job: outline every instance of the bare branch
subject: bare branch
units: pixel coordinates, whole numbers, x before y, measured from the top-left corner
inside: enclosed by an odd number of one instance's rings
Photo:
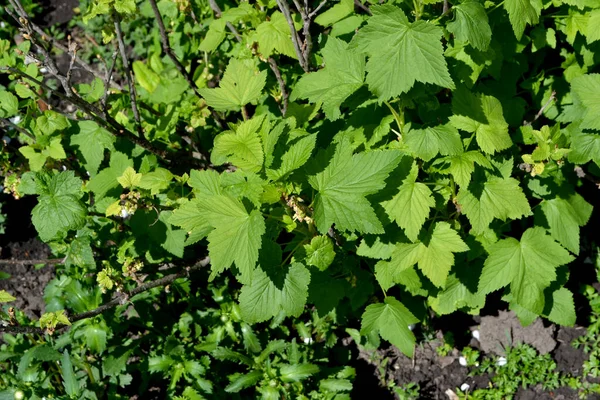
[[[309,67],[305,57],[301,44],[301,40],[295,28],[293,18],[292,18],[287,0],[276,0],[280,10],[284,16],[290,28],[291,37],[297,57],[302,68],[305,72],[309,72]]]
[[[311,19],[316,16],[316,15],[320,10],[327,2],[329,0],[324,0],[308,15]]]
[[[0,123],[4,126],[9,126],[32,139],[35,140],[35,136],[25,129],[19,126],[8,119],[4,118],[0,118]]]
[[[362,3],[362,1],[358,0],[354,0],[354,2],[355,6],[366,12],[367,14],[372,15],[372,13],[369,8],[369,7]]]
[[[210,262],[210,258],[206,257],[191,267],[187,267],[182,271],[142,284],[131,290],[116,296],[111,300],[93,310],[74,315],[68,318],[71,323],[98,315],[112,308],[130,301],[133,296],[154,288],[167,285],[180,278],[188,277],[191,273],[199,270],[207,266]],[[33,326],[4,326],[0,324],[0,333],[4,332],[9,333],[34,333],[41,334],[46,333],[44,329]],[[58,329],[68,329],[69,326],[63,326]]]
[[[545,103],[535,116],[533,120],[528,122],[524,122],[523,125],[526,126],[530,126],[534,122],[540,118],[545,110],[549,107],[552,102],[556,100],[556,91],[552,91],[550,96],[546,103]]]
[[[286,89],[285,83],[282,77],[281,73],[277,64],[273,57],[268,57],[268,61],[271,68],[276,77],[282,96],[280,104],[280,110],[283,116],[287,113],[288,101],[289,95]]]
[[[106,115],[107,113],[106,104],[109,92],[109,86],[112,79],[112,76],[118,54],[118,50],[115,50],[112,55],[111,64],[106,73],[104,83],[105,88],[103,96],[101,100],[101,104],[102,110]]]
[[[118,13],[114,13],[113,16],[116,35],[121,58],[125,72],[126,79],[129,89],[129,93],[132,109],[136,123],[136,127],[139,135],[141,138],[145,138],[143,128],[141,123],[139,111],[137,105],[137,95],[134,83],[133,74],[126,52],[120,20]]]

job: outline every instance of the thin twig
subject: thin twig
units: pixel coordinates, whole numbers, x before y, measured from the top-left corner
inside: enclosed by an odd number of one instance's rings
[[[101,105],[102,111],[106,114],[108,114],[106,104],[109,92],[109,86],[112,79],[112,76],[118,54],[116,49],[113,53],[111,60],[111,64],[106,73],[104,83],[105,88],[104,93],[101,100]]]
[[[220,18],[222,13],[222,12],[215,0],[209,0],[209,4],[211,8],[214,13],[216,18]],[[238,42],[242,42],[242,38],[238,31],[237,30],[233,25],[233,24],[227,20],[226,25],[228,28],[232,33]]]
[[[369,8],[369,7],[362,3],[362,1],[358,0],[354,0],[354,2],[355,6],[361,9],[367,13],[367,14],[372,15],[372,13]]]
[[[283,116],[285,116],[287,111],[289,94],[286,89],[285,83],[282,77],[281,73],[277,64],[273,57],[269,57],[268,60],[271,69],[275,75],[282,95],[280,105],[280,110]]]
[[[65,262],[65,258],[59,258],[55,259],[41,259],[19,260],[6,260],[0,259],[0,265],[28,265],[43,264],[50,265],[61,264]]]
[[[73,41],[72,43],[71,38],[69,34],[68,38],[69,48],[68,46],[69,50],[68,54],[72,57],[71,58],[68,69],[66,75],[66,79],[68,84],[71,85],[71,77],[75,60],[77,51],[77,43]]]
[[[449,9],[448,0],[443,0],[443,11],[442,15],[445,15],[448,11]]]
[[[176,280],[187,276],[191,273],[206,267],[210,262],[210,258],[206,257],[194,265],[177,273],[169,275],[159,279],[142,284],[131,290],[116,296],[111,300],[95,309],[71,316],[68,318],[71,323],[98,315],[110,309],[123,304],[134,296],[141,293],[154,288],[168,285]],[[40,327],[28,326],[4,326],[0,325],[0,333],[33,333],[42,334],[46,331]],[[68,326],[62,326],[58,329],[68,329]]]
[[[528,122],[524,122],[523,126],[530,126],[530,125],[541,117],[543,113],[550,105],[555,99],[556,101],[556,91],[552,91],[551,95],[547,101],[538,112],[535,116],[533,120]]]
[[[319,11],[327,2],[329,0],[323,0],[313,11],[308,14],[309,18],[311,18],[312,19]]]
[[[305,72],[309,72],[309,68],[307,63],[304,57],[304,53],[301,44],[301,40],[295,28],[293,18],[292,18],[287,0],[276,0],[277,3],[280,10],[284,16],[290,28],[291,37],[295,52],[298,58],[300,65]]]
[[[114,13],[113,17],[114,19],[114,24],[118,45],[129,90],[129,96],[138,134],[141,138],[145,138],[144,131],[141,122],[139,111],[137,105],[137,95],[134,83],[133,74],[126,52],[120,20],[118,13]]]
[[[3,125],[7,125],[11,127],[21,133],[27,136],[33,140],[35,140],[35,136],[25,129],[19,126],[8,119],[4,118],[0,118],[0,123]]]

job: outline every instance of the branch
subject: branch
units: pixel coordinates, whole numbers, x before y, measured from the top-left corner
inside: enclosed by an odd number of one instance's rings
[[[35,140],[35,136],[25,129],[19,126],[8,119],[4,118],[0,118],[0,124],[4,126],[8,125],[22,134],[26,135],[27,136],[33,140]]]
[[[108,114],[106,107],[106,104],[109,92],[109,86],[112,79],[112,76],[118,54],[116,49],[113,53],[110,67],[107,70],[104,83],[105,89],[103,96],[101,100],[101,105],[103,113],[106,115]]]
[[[302,68],[305,72],[309,72],[309,68],[307,63],[304,57],[304,53],[300,44],[300,38],[295,28],[293,18],[292,18],[287,0],[276,0],[280,10],[284,16],[290,28],[291,37],[297,57]]]
[[[372,13],[369,8],[369,7],[362,3],[362,1],[358,0],[354,0],[354,2],[355,6],[361,9],[367,13],[367,14],[372,15]]]
[[[61,264],[65,262],[65,258],[59,258],[57,259],[42,259],[20,260],[0,260],[0,265],[28,265],[43,264],[50,265]]]
[[[211,9],[212,9],[215,14],[215,17],[220,18],[222,13],[222,12],[215,0],[209,0],[209,4]],[[238,42],[242,42],[242,38],[241,36],[235,27],[228,21],[227,20],[226,25],[228,28],[232,33]]]
[[[538,112],[533,120],[528,122],[524,122],[523,126],[530,126],[530,125],[541,117],[543,113],[550,105],[555,99],[556,101],[556,91],[552,91],[551,95],[547,101]]]
[[[118,13],[113,13],[114,25],[118,43],[118,45],[125,73],[126,80],[128,85],[131,104],[132,109],[136,123],[136,127],[139,135],[141,138],[145,138],[144,132],[141,123],[139,112],[137,105],[137,95],[133,79],[133,73],[127,57],[120,21]]]
[[[74,315],[68,318],[71,323],[98,315],[110,309],[123,304],[128,301],[134,296],[141,293],[159,286],[165,286],[180,278],[187,277],[193,272],[197,271],[207,266],[210,262],[209,256],[201,260],[191,267],[187,267],[182,271],[142,284],[131,290],[116,296],[112,300],[93,310]],[[4,326],[0,325],[0,333],[4,332],[9,333],[36,333],[41,334],[46,333],[44,329],[32,326]],[[68,329],[68,325],[57,328],[59,329]]]
[[[282,96],[280,107],[281,112],[284,117],[287,111],[289,94],[288,93],[285,86],[285,83],[281,75],[281,73],[276,62],[273,57],[268,57],[268,61],[271,68],[276,77]]]

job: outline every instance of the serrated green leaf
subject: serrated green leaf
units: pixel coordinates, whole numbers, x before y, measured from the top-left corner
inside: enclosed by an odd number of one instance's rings
[[[441,315],[445,315],[450,314],[457,310],[464,308],[468,308],[470,310],[477,311],[485,305],[485,295],[478,292],[473,292],[454,275],[452,273],[448,278],[445,288],[434,297],[429,298],[429,304],[434,311]]]
[[[28,160],[29,164],[30,170],[35,172],[40,171],[43,167],[47,159],[47,155],[43,154],[42,152],[38,152],[31,146],[23,146],[19,148],[19,152]]]
[[[600,26],[600,9],[594,9],[589,14],[589,18],[587,28],[585,34],[588,43],[591,43],[600,40],[600,30],[597,29],[598,26]]]
[[[74,171],[67,171],[55,175],[48,179],[45,183],[38,199],[38,203],[32,211],[32,221],[41,239],[46,242],[55,237],[58,233],[82,227],[85,222],[87,210],[83,203],[79,200],[82,195],[82,180],[74,176]]]
[[[132,64],[133,71],[135,75],[136,82],[146,90],[150,94],[154,92],[160,83],[160,76],[149,68],[143,62],[139,61],[134,61]]]
[[[581,128],[588,129],[600,130],[600,74],[588,74],[574,78],[571,82],[571,92],[575,103],[583,107],[583,119],[581,123]],[[583,143],[573,144],[573,147],[583,153],[582,149],[578,149]],[[598,147],[597,140],[594,146]]]
[[[141,179],[137,186],[141,188],[151,190],[151,195],[156,195],[162,191],[168,188],[174,176],[169,170],[162,168],[158,168],[154,171],[146,174],[143,174]]]
[[[0,290],[0,303],[4,303],[11,302],[16,300],[17,299],[4,290]]]
[[[335,257],[335,253],[331,239],[328,237],[323,235],[314,237],[308,245],[303,245],[306,252],[306,264],[317,267],[320,271],[325,271],[333,261]]]
[[[200,94],[204,97],[208,105],[219,111],[237,111],[243,106],[259,99],[266,82],[266,70],[255,74],[255,69],[251,61],[244,61],[232,58],[229,63],[221,80],[219,88],[207,89],[209,88],[199,89]]]
[[[290,146],[288,151],[282,156],[281,164],[277,170],[267,169],[267,175],[270,180],[274,181],[278,180],[304,165],[310,157],[316,144],[316,135],[308,135],[295,142]]]
[[[354,38],[351,45],[361,52],[367,53],[370,57],[366,66],[367,74],[366,80],[371,91],[382,101],[395,97],[407,92],[414,86],[415,82],[430,83],[444,87],[454,89],[454,84],[449,74],[443,51],[441,40],[442,30],[438,27],[422,20],[410,23],[404,13],[400,8],[391,5],[371,6],[372,15],[367,21],[367,25],[360,29]]]
[[[519,242],[515,238],[502,239],[488,248],[489,255],[485,262],[479,282],[479,291],[486,294],[509,285],[513,299],[516,303],[533,313],[540,314],[544,307],[544,297],[543,290],[551,284],[556,278],[556,268],[572,261],[573,257],[550,237],[546,233],[544,229],[539,227],[526,229]]]
[[[474,47],[482,51],[486,51],[491,41],[492,32],[489,25],[487,13],[482,5],[478,1],[472,0],[467,1],[452,7],[455,14],[455,20],[447,24],[448,31],[454,33],[456,38],[461,41],[468,41]]]
[[[580,231],[579,227],[585,225],[591,216],[593,207],[580,196],[576,194],[567,199],[557,198],[546,200],[541,203],[541,209],[550,228],[550,233],[553,238],[570,251],[578,255],[580,247]]]
[[[122,175],[116,178],[118,183],[124,188],[133,188],[139,185],[142,179],[142,174],[136,172],[131,166],[125,169]]]
[[[499,100],[494,97],[481,94],[477,95],[464,89],[455,91],[452,103],[452,109],[454,114],[450,118],[450,123],[459,129],[476,134],[476,141],[480,148],[485,152],[491,154],[508,148],[513,144],[508,132],[508,125],[505,120],[503,114],[502,106]]]
[[[356,231],[364,233],[383,233],[383,228],[372,207],[364,196],[375,193],[385,186],[385,180],[390,172],[398,165],[402,156],[399,151],[389,150],[366,152],[353,155],[351,146],[346,140],[338,144],[332,160],[325,170],[308,178],[310,185],[319,192],[316,197],[315,202],[314,217],[317,227],[321,233],[326,233],[332,224],[336,223],[336,229],[341,230]]]
[[[280,368],[280,375],[283,382],[299,382],[319,372],[319,366],[309,363],[302,363],[300,364],[285,365]]]
[[[541,12],[542,6],[541,0],[505,0],[503,5],[507,12],[517,40],[520,40],[527,24],[532,25],[536,25],[539,21],[539,17]]]
[[[239,297],[240,307],[244,320],[253,323],[265,321],[277,315],[281,312],[284,312],[286,316],[299,316],[304,309],[308,295],[308,286],[310,282],[310,273],[301,263],[295,263],[290,266],[282,286],[280,289],[261,268],[255,269],[250,283],[243,286]]]
[[[438,287],[445,287],[446,281],[450,270],[454,262],[454,253],[468,251],[469,248],[460,237],[456,231],[452,229],[447,222],[437,222],[428,243],[419,242],[411,244],[402,243],[398,243],[393,253],[388,267],[399,272],[407,269],[416,264],[423,273],[432,283]]]
[[[338,392],[351,391],[353,387],[352,383],[348,380],[344,379],[323,379],[319,381],[319,387],[321,391]]]
[[[553,292],[552,297],[552,308],[546,317],[553,322],[562,326],[574,326],[576,319],[576,314],[573,294],[566,288],[563,287]]]
[[[18,98],[11,93],[2,89],[0,92],[0,118],[6,118],[11,117],[17,114],[19,106],[18,102]]]
[[[200,44],[198,50],[201,51],[210,53],[215,51],[225,38],[226,36],[226,26],[227,20],[220,18],[216,19],[210,23],[208,31],[206,35]]]
[[[61,360],[61,364],[60,368],[63,381],[63,385],[67,394],[72,397],[77,397],[80,393],[80,388],[74,373],[70,355],[65,349]]]
[[[264,119],[261,117],[256,117],[248,121],[244,121],[233,131],[227,131],[223,132],[216,137],[214,141],[214,146],[211,155],[211,161],[215,164],[219,165],[228,161],[237,167],[252,172],[257,172],[261,170],[263,165],[264,159],[263,146],[258,131]]]
[[[348,97],[363,85],[365,72],[365,60],[363,55],[348,48],[348,44],[337,38],[329,38],[322,52],[325,62],[325,67],[319,71],[304,75],[296,84],[289,100],[293,101],[297,99],[308,99],[314,103],[322,102],[324,111],[328,119],[335,120],[341,116],[340,106]]]
[[[226,386],[224,390],[228,393],[236,393],[242,390],[242,389],[254,386],[263,376],[262,371],[258,370],[246,374],[238,376],[233,382]]]
[[[315,23],[325,27],[325,26],[329,26],[343,19],[354,12],[354,0],[341,0],[340,2],[332,6],[331,8],[324,12],[319,14],[315,19]]]
[[[102,170],[87,183],[87,188],[95,194],[97,200],[101,199],[112,189],[119,187],[120,185],[117,178],[123,175],[124,171],[128,168],[133,166],[133,161],[124,154],[119,152],[114,151],[111,153],[110,166]]]
[[[258,259],[258,253],[262,243],[262,236],[265,232],[265,221],[258,209],[248,213],[241,202],[228,196],[220,195],[218,196],[209,196],[198,199],[198,206],[209,224],[215,228],[208,236],[209,243],[208,248],[211,260],[212,278],[231,266],[234,262],[241,274],[241,283],[249,282]]]
[[[173,211],[168,220],[169,223],[182,228],[189,234],[186,244],[187,245],[195,243],[207,236],[213,228],[202,214],[199,206],[200,202],[195,199],[184,203],[178,208]]]
[[[438,153],[444,155],[457,155],[463,152],[463,147],[459,133],[453,126],[447,124],[434,127],[416,130],[411,130],[405,135],[404,140],[409,149],[418,157],[426,161],[428,161],[435,157]]]
[[[57,131],[63,130],[69,127],[69,122],[66,117],[58,113],[53,111],[47,110],[40,116],[36,120],[36,124],[43,134],[50,135]]]
[[[491,168],[491,164],[481,152],[477,151],[470,151],[454,156],[449,156],[439,160],[442,162],[449,162],[449,166],[440,172],[449,173],[453,176],[455,181],[462,187],[467,187],[471,180],[471,176],[475,169],[475,163],[486,168]]]
[[[403,182],[399,189],[399,192],[390,200],[381,203],[387,213],[400,227],[404,229],[406,235],[411,241],[415,242],[422,227],[430,212],[430,208],[435,207],[435,202],[432,196],[432,192],[425,184],[416,182],[418,171],[418,166],[414,163],[410,174]]]
[[[136,9],[136,4],[135,0],[117,0],[113,2],[115,10],[121,14],[131,14],[135,13]]]
[[[84,165],[89,172],[91,176],[95,176],[104,158],[105,149],[112,150],[115,142],[115,137],[103,128],[93,121],[80,121],[76,124],[79,129],[79,133],[71,136],[70,142],[72,146],[77,146],[84,159]]]
[[[416,340],[414,335],[407,326],[420,322],[404,305],[394,298],[387,296],[384,303],[372,304],[368,306],[362,316],[361,335],[365,335],[375,330],[379,331],[380,336],[391,343],[403,352],[407,356],[412,358],[414,353],[414,347]]]
[[[276,52],[292,58],[297,59],[297,57],[291,37],[290,28],[283,14],[278,11],[276,11],[271,15],[270,20],[262,22],[256,29],[256,39],[259,44],[259,48],[261,55],[266,59]]]

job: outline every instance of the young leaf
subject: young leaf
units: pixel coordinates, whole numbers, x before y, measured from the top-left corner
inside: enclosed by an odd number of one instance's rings
[[[457,39],[461,41],[468,41],[474,47],[482,51],[486,51],[491,41],[492,32],[489,25],[487,13],[481,3],[475,0],[468,0],[460,4],[454,5],[452,8],[455,14],[455,20],[447,25],[448,31],[454,33]]]
[[[299,168],[307,162],[312,153],[316,143],[316,135],[309,135],[300,139],[291,145],[286,153],[282,157],[281,164],[277,170],[267,169],[267,175],[269,179],[275,181],[280,179],[295,170]]]
[[[306,252],[306,264],[317,267],[320,271],[325,271],[333,261],[335,257],[335,253],[332,242],[327,236],[323,235],[314,237],[309,245],[303,245]]]
[[[241,202],[229,196],[220,195],[218,196],[208,196],[198,199],[198,206],[202,214],[211,226],[216,228],[208,234],[208,247],[212,270],[211,278],[215,276],[231,266],[234,262],[241,274],[241,283],[249,282],[258,259],[258,252],[261,247],[262,236],[265,232],[265,221],[258,209],[248,213]]]
[[[329,26],[341,20],[354,12],[354,0],[341,0],[339,3],[335,4],[328,10],[324,12],[319,14],[315,19],[315,23],[316,23],[322,26]]]
[[[259,370],[255,370],[250,373],[238,376],[235,380],[225,387],[225,392],[230,393],[236,393],[240,391],[245,388],[255,386],[258,381],[263,377],[263,372]]]
[[[301,364],[285,365],[280,368],[280,375],[283,382],[298,382],[307,378],[319,372],[319,367],[316,365],[308,363],[303,363]]]
[[[365,335],[375,330],[379,331],[380,335],[383,339],[387,340],[403,352],[407,356],[412,358],[414,353],[414,347],[416,340],[414,335],[408,326],[419,321],[404,305],[394,298],[387,296],[384,301],[384,303],[372,304],[368,306],[362,316],[361,335]]]
[[[261,55],[266,59],[276,52],[287,56],[296,59],[297,57],[291,37],[290,28],[283,14],[278,11],[276,11],[271,15],[270,20],[262,22],[256,29],[256,39],[258,42]]]
[[[415,155],[425,161],[429,161],[439,153],[443,155],[458,155],[462,153],[463,147],[459,132],[451,125],[447,124],[434,127],[430,127],[423,129],[419,129],[411,130],[406,134],[404,139],[406,144]]]
[[[66,171],[47,178],[37,177],[40,183],[38,184],[39,192],[38,203],[32,211],[32,221],[38,232],[41,239],[46,242],[55,237],[59,232],[74,229],[78,229],[84,225],[87,213],[87,210],[83,203],[79,200],[82,195],[82,180],[74,176],[74,171]]]
[[[71,136],[71,146],[77,146],[84,159],[84,164],[91,176],[95,176],[101,163],[104,158],[104,149],[112,150],[116,138],[103,128],[93,121],[80,121],[76,124],[79,129],[79,133]]]
[[[72,397],[77,397],[80,393],[80,388],[74,373],[72,364],[70,356],[67,350],[64,350],[62,358],[61,363],[60,369],[63,380],[63,385],[67,394]]]
[[[435,202],[432,196],[432,192],[425,184],[416,182],[418,174],[418,167],[414,163],[412,169],[409,175],[403,182],[399,189],[399,192],[390,200],[381,203],[387,213],[400,227],[404,229],[406,236],[414,243],[424,223],[430,212],[430,208],[435,207]]]
[[[122,176],[126,169],[133,166],[133,161],[124,154],[115,151],[111,153],[110,166],[102,170],[87,183],[87,188],[95,194],[96,200],[100,200],[102,198],[112,189],[119,187],[118,177]]]
[[[262,169],[264,158],[263,148],[258,131],[265,118],[259,117],[255,117],[248,121],[244,121],[233,131],[227,131],[223,132],[216,137],[214,141],[214,146],[211,155],[211,161],[215,164],[219,165],[229,161],[234,165],[242,169],[253,172],[257,172]]]
[[[454,84],[449,74],[440,39],[443,33],[439,27],[422,20],[410,23],[404,13],[400,8],[391,5],[371,6],[372,15],[368,20],[368,24],[359,31],[352,41],[351,46],[364,53],[368,54],[370,58],[366,66],[367,74],[367,82],[371,91],[378,96],[381,102],[406,92],[414,86],[415,82],[430,83],[444,87],[454,89]]]
[[[471,176],[475,169],[475,163],[486,168],[491,168],[491,164],[483,154],[479,151],[468,151],[454,156],[450,156],[440,159],[434,164],[449,162],[450,164],[446,169],[439,172],[451,174],[456,182],[462,187],[467,187],[471,180]]]
[[[487,179],[484,183],[477,186],[476,195],[465,186],[461,186],[456,199],[462,211],[467,217],[471,223],[473,232],[477,234],[482,233],[490,224],[495,217],[504,221],[508,219],[518,219],[524,216],[531,215],[531,211],[528,201],[519,185],[518,181],[512,178],[506,178],[492,177]]]
[[[199,89],[200,94],[204,97],[208,105],[219,111],[237,111],[243,106],[254,101],[258,100],[265,85],[267,73],[263,71],[257,74],[252,62],[240,60],[232,58],[220,82],[220,87],[211,89],[207,88]]]
[[[239,297],[240,307],[244,320],[250,323],[262,322],[277,315],[282,311],[288,316],[299,316],[304,309],[308,295],[308,286],[310,282],[310,273],[301,263],[295,263],[290,266],[284,281],[283,287],[279,288],[264,271],[260,268],[255,269],[250,283],[243,286]]]
[[[316,197],[315,202],[314,217],[317,227],[321,233],[326,233],[334,222],[338,230],[358,231],[364,233],[383,233],[383,228],[372,207],[365,196],[376,192],[385,186],[385,180],[390,172],[398,165],[402,156],[399,151],[389,150],[367,152],[352,155],[352,150],[348,141],[342,141],[337,147],[332,160],[325,170],[308,178],[310,185],[319,192]]]
[[[336,120],[341,116],[340,107],[342,103],[364,83],[365,65],[364,55],[349,49],[347,44],[339,39],[330,37],[322,51],[325,62],[325,67],[319,71],[304,75],[296,84],[290,98],[293,102],[297,98],[308,99],[314,103],[323,102],[323,110],[329,120]]]
[[[599,130],[600,128],[600,74],[586,74],[573,79],[571,83],[571,91],[575,103],[581,105],[585,111],[584,110],[583,120],[581,123],[581,128]]]
[[[499,100],[494,97],[481,94],[477,95],[471,93],[465,89],[455,91],[452,103],[452,109],[454,114],[450,118],[450,123],[459,129],[476,134],[477,145],[485,152],[491,154],[508,148],[513,144],[508,132],[508,125],[505,120],[503,114],[502,106]]]
[[[132,167],[128,167],[121,176],[116,178],[119,184],[124,188],[134,188],[140,184],[142,178],[142,174],[136,172]]]
[[[200,202],[196,199],[192,200],[184,203],[178,208],[173,211],[168,220],[169,223],[182,228],[189,234],[186,244],[187,245],[195,243],[207,236],[213,228],[208,222],[201,212],[200,207]]]
[[[0,303],[4,303],[11,302],[16,300],[17,299],[4,290],[0,290]]]
[[[134,61],[132,64],[133,71],[135,75],[136,81],[141,86],[149,93],[153,93],[156,89],[160,83],[160,76],[153,71],[141,61]]]
[[[521,40],[526,24],[534,25],[538,23],[542,7],[542,0],[506,0],[503,4],[509,16],[509,19],[517,40]]]
[[[0,117],[5,118],[12,117],[18,113],[18,98],[11,93],[2,89],[0,92]]]
[[[558,198],[543,201],[541,204],[541,209],[549,225],[551,236],[567,249],[578,255],[580,248],[580,226],[584,226],[588,221],[592,213],[593,207],[588,203],[579,195],[575,194],[568,199]]]
[[[534,313],[539,314],[544,310],[544,289],[550,285],[556,278],[556,267],[570,262],[574,259],[568,252],[547,235],[544,229],[539,227],[526,229],[520,241],[513,238],[503,239],[489,247],[489,255],[485,262],[479,282],[479,291],[486,294],[509,285],[513,299],[517,304]]]
[[[573,294],[566,288],[562,287],[552,293],[552,310],[547,314],[548,319],[557,324],[564,326],[574,326],[576,319],[576,314]]]
[[[451,274],[448,278],[445,288],[434,297],[429,297],[428,302],[432,309],[437,313],[441,315],[445,315],[450,314],[457,310],[464,308],[468,308],[470,313],[475,312],[482,308],[485,304],[485,295],[478,292],[474,293],[453,274]]]
[[[418,266],[426,277],[435,285],[442,288],[445,287],[447,278],[450,270],[454,262],[454,257],[453,253],[469,251],[469,248],[460,237],[456,231],[446,222],[437,222],[428,243],[419,242],[411,244],[401,243],[397,244],[389,264],[389,268],[395,269],[399,272],[405,270],[418,263]]]

